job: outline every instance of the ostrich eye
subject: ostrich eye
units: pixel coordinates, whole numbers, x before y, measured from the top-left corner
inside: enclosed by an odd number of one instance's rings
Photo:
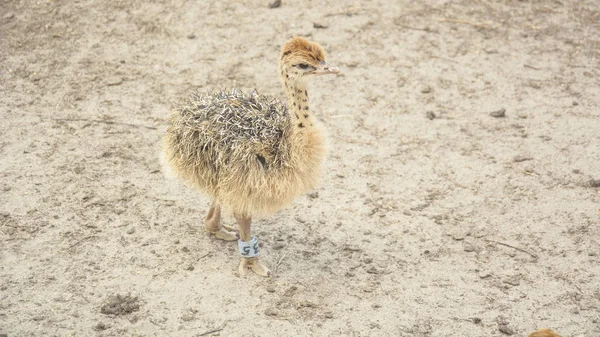
[[[307,69],[309,66],[310,65],[304,64],[298,64],[297,66],[302,69]]]

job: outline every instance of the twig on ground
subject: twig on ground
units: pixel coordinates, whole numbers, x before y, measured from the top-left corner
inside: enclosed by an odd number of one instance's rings
[[[451,62],[458,64],[460,63],[456,61],[451,59],[441,57],[433,55],[429,56],[432,58],[439,59]]]
[[[372,145],[372,143],[371,142],[367,142],[355,140],[343,138],[344,137],[336,136],[334,135],[333,137],[337,139],[351,143],[355,143],[367,145]]]
[[[539,175],[535,173],[527,171],[528,170],[523,170],[523,173],[527,175],[539,177]]]
[[[484,28],[490,28],[490,26],[488,24],[472,22],[463,20],[455,19],[440,19],[439,22],[447,22],[456,23],[465,24],[477,27]]]
[[[431,33],[438,33],[435,31],[430,30],[432,29],[426,28],[419,28],[405,25],[401,24],[395,23],[397,26],[408,29],[420,31],[423,31]]]
[[[485,241],[494,243],[507,247],[512,248],[527,254],[534,258],[534,259],[538,259],[539,257],[535,254],[528,251],[524,249],[505,243],[489,239],[484,239]]]
[[[80,121],[91,122],[102,123],[112,125],[120,125],[136,127],[145,128],[155,130],[157,129],[157,127],[142,125],[129,123],[110,121],[100,120],[96,119],[74,118],[52,118],[52,120],[59,121],[63,121],[67,122],[72,121]]]
[[[330,13],[326,14],[325,17],[335,16],[339,15],[343,15],[350,16],[358,14],[361,10],[361,8],[359,7],[352,6],[344,10],[338,12]]]
[[[218,329],[216,329],[205,332],[201,334],[197,335],[197,337],[203,336],[211,334],[222,331],[224,329],[222,328]]]
[[[149,321],[153,324],[157,326],[162,326],[160,324],[155,322],[153,319],[149,319]]]
[[[536,67],[526,64],[524,64],[524,67],[536,70],[541,70],[541,68]]]
[[[279,267],[285,257],[287,256],[288,252],[285,252],[281,258],[279,260],[276,265],[275,269],[275,273],[277,273]]]
[[[93,235],[89,236],[88,236],[81,239],[69,246],[68,249],[71,249],[78,245],[79,245],[85,241],[96,237]]]
[[[77,294],[88,303],[91,303],[90,300],[86,298],[83,294]]]

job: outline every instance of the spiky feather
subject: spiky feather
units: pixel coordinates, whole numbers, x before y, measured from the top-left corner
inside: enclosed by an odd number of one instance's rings
[[[196,92],[186,99],[173,111],[164,141],[164,149],[167,161],[180,177],[194,185],[231,208],[234,212],[257,215],[270,213],[289,203],[295,194],[313,187],[320,169],[319,160],[323,154],[322,140],[304,144],[314,160],[304,161],[292,152],[298,147],[293,144],[295,138],[288,108],[275,98],[254,92],[248,95],[237,89],[207,93]],[[310,177],[304,177],[308,170]]]

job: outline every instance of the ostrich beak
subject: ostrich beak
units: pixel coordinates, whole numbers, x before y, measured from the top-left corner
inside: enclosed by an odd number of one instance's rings
[[[330,65],[324,61],[320,61],[316,68],[312,73],[312,74],[317,75],[338,74],[341,70],[337,67]]]

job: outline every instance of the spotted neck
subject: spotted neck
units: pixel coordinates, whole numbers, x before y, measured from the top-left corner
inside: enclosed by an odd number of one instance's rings
[[[309,100],[306,85],[301,82],[292,81],[288,80],[284,80],[284,85],[286,93],[288,110],[295,129],[301,130],[303,129],[312,127],[313,125],[312,115],[309,106]]]

